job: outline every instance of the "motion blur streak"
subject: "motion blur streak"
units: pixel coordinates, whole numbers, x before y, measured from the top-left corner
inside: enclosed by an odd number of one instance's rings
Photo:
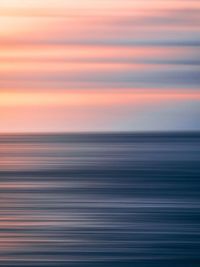
[[[200,120],[200,68],[200,0],[0,0],[0,267],[200,267],[200,195]]]
[[[200,45],[200,1],[195,0],[39,0],[0,0],[0,132],[42,132],[141,131],[178,131],[185,130],[200,131],[199,119],[200,113],[199,85]],[[146,94],[137,95],[140,90],[146,90]],[[156,97],[154,91],[158,91]]]
[[[86,134],[32,135],[0,135],[0,142],[1,159],[0,164],[0,266],[88,266],[92,267],[101,266],[137,266],[168,266],[179,267],[188,266],[197,267],[200,263],[199,251],[200,247],[199,203],[200,177],[200,133],[176,133],[100,134],[90,134]]]

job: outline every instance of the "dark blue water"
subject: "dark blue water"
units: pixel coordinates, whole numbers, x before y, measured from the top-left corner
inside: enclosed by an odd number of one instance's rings
[[[63,135],[0,135],[0,266],[35,266],[114,267],[124,267],[131,266],[140,267],[149,266],[154,267],[200,266],[200,133],[184,133],[152,134],[73,134]]]

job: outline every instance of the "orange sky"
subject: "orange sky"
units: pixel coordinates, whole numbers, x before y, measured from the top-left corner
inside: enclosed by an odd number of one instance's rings
[[[177,0],[169,1],[154,0],[128,1],[76,0],[71,2],[58,0],[39,1],[6,0],[0,2],[0,132],[80,131],[129,130],[173,130],[184,129],[189,130],[200,129],[197,119],[199,112],[198,104],[200,100],[198,70],[199,66],[198,59],[199,50],[197,34],[199,30],[199,13],[200,5],[198,1]]]

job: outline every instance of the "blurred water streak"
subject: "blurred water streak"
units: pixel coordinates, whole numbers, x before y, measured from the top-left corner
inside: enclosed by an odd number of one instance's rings
[[[10,135],[0,135],[0,266],[121,266],[182,266],[200,266],[200,216],[199,212],[200,202],[199,192],[200,186],[200,133],[136,134],[113,134],[106,134]]]

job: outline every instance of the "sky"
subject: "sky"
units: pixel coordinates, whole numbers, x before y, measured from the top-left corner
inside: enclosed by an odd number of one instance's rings
[[[0,5],[0,133],[11,132],[61,132],[104,131],[189,131],[200,130],[200,33],[200,1],[196,0],[80,0],[1,0]]]

